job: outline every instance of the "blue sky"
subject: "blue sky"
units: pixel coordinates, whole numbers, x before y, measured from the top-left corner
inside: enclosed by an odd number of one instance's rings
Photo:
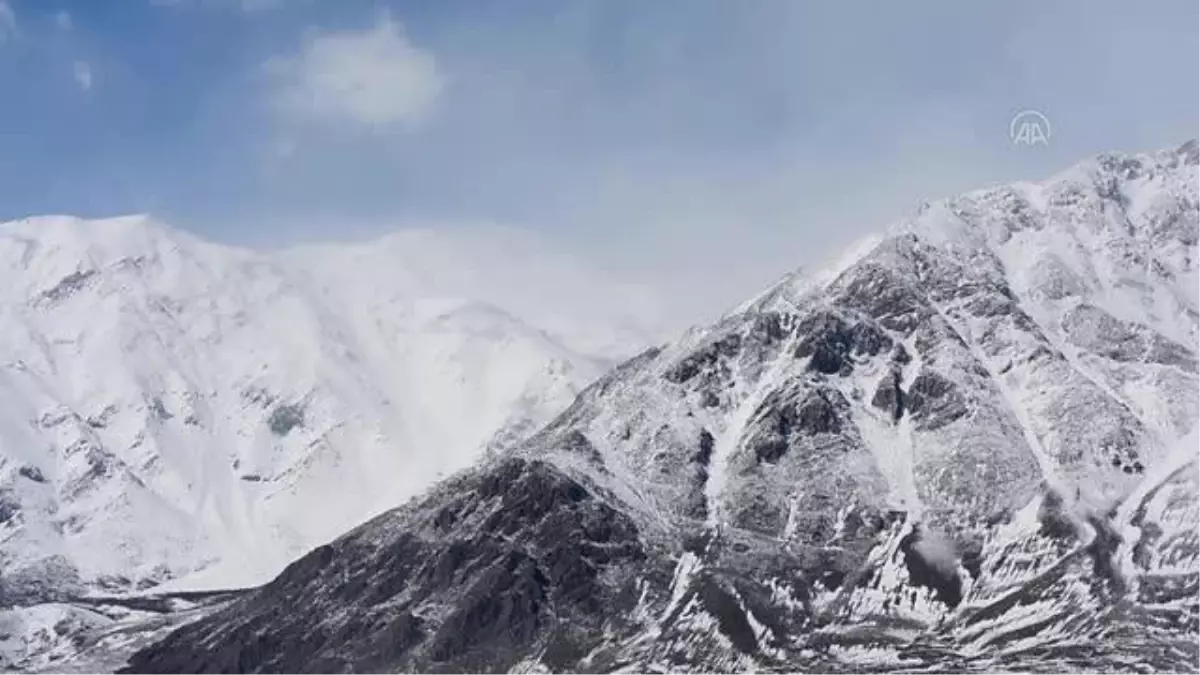
[[[799,0],[474,0],[435,2],[325,0],[0,0],[0,220],[47,212],[97,216],[144,211],[217,240],[268,247],[305,239],[359,237],[412,223],[443,228],[480,220],[536,230],[617,270],[669,276],[679,289],[700,288],[717,276],[732,300],[790,268],[819,257],[912,210],[918,202],[999,181],[1040,177],[1097,151],[1156,149],[1198,135],[1197,3],[1193,0],[966,3],[952,0],[806,2]],[[1007,136],[1010,117],[1026,107],[1046,113],[1054,132],[1046,147],[1015,147]]]

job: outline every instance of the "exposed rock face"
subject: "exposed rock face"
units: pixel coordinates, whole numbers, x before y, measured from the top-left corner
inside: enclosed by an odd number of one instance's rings
[[[1151,156],[1101,157],[1042,184],[1024,184],[973,193],[932,206],[821,275],[790,278],[707,329],[627,363],[582,393],[564,414],[502,459],[477,468],[299,560],[274,582],[141,652],[129,663],[132,671],[434,670],[677,671],[1196,669],[1198,601],[1196,438],[1197,235],[1196,152],[1193,144]]]
[[[603,644],[615,616],[634,609],[638,599],[634,582],[649,557],[635,522],[547,463],[510,457],[489,468],[454,481],[430,497],[381,518],[295,562],[271,583],[228,607],[240,619],[233,625],[221,613],[200,621],[133,657],[130,668],[172,672],[373,672],[396,669],[453,672],[509,669],[526,659],[536,644],[552,667],[567,668]],[[198,653],[190,648],[197,633],[212,647]]]

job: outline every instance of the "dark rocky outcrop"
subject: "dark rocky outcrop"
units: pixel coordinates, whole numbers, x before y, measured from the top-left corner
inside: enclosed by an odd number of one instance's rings
[[[1057,492],[1053,490],[1047,490],[1044,495],[1038,511],[1039,530],[1042,535],[1051,539],[1060,540],[1071,542],[1077,539],[1079,535],[1079,527],[1068,511],[1063,497]]]
[[[269,427],[272,433],[278,436],[286,436],[291,430],[304,424],[304,407],[300,404],[286,404],[277,406],[271,413],[267,421]]]
[[[941,542],[930,544],[926,544],[932,535],[920,528],[916,528],[901,541],[900,547],[911,583],[915,586],[927,588],[932,591],[937,600],[952,608],[962,603],[963,595],[962,583],[956,572],[957,561]]]
[[[42,471],[37,467],[25,465],[18,470],[18,475],[31,481],[38,483],[45,483],[46,479]]]
[[[892,371],[881,379],[872,398],[871,403],[874,407],[889,414],[893,421],[899,421],[905,411],[905,395],[901,387],[901,374],[897,371]]]
[[[965,416],[969,412],[965,401],[954,383],[946,377],[936,372],[927,370],[921,372],[913,381],[906,395],[907,408],[918,428],[932,430],[943,427]]]
[[[795,351],[795,358],[809,358],[809,370],[829,375],[850,372],[853,368],[853,357],[874,356],[892,347],[892,339],[874,324],[866,321],[850,322],[834,312],[820,312],[805,318],[799,323],[797,330],[802,337]]]
[[[926,301],[895,271],[879,264],[864,264],[838,281],[837,305],[858,309],[879,323],[883,328],[904,333],[910,332],[929,312]]]
[[[455,481],[422,502],[391,512],[294,562],[271,583],[236,600],[225,609],[175,631],[160,642],[135,654],[125,672],[258,672],[503,671],[532,654],[537,644],[553,645],[559,655],[587,653],[602,637],[602,623],[629,598],[620,591],[630,579],[621,573],[647,556],[636,524],[581,485],[546,463],[512,458]]]
[[[787,389],[774,392],[766,397],[754,417],[755,421],[752,434],[747,443],[759,463],[775,463],[785,455],[799,435],[839,434],[843,429],[842,412],[848,405],[840,393],[833,389],[821,388],[808,391],[797,401],[798,392]]]
[[[664,378],[676,384],[683,384],[704,373],[710,376],[721,372],[722,360],[736,356],[742,345],[742,336],[737,333],[731,333],[723,336],[704,345],[678,362],[664,374]]]
[[[63,300],[73,295],[90,284],[98,273],[96,269],[76,271],[64,277],[53,287],[43,292],[40,297],[41,301],[54,302]]]

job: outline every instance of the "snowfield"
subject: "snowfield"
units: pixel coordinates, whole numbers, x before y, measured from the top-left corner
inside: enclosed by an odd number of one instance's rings
[[[8,585],[54,573],[61,589],[221,588],[265,583],[294,557],[416,494],[440,478],[526,436],[566,406],[577,392],[613,364],[655,338],[654,311],[648,294],[603,279],[515,232],[489,227],[466,233],[401,232],[367,244],[308,246],[268,255],[210,244],[142,216],[95,221],[48,216],[0,225],[0,559]]]

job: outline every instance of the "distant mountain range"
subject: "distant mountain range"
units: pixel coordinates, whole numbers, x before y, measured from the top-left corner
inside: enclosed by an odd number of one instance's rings
[[[4,596],[66,595],[94,589],[121,592],[172,582],[175,587],[234,587],[266,582],[297,556],[418,493],[438,479],[526,436],[563,409],[578,392],[619,359],[653,339],[651,298],[598,277],[517,232],[488,227],[465,232],[408,231],[366,244],[306,247],[268,255],[213,245],[143,217],[90,221],[52,217],[0,224],[0,563]]]

